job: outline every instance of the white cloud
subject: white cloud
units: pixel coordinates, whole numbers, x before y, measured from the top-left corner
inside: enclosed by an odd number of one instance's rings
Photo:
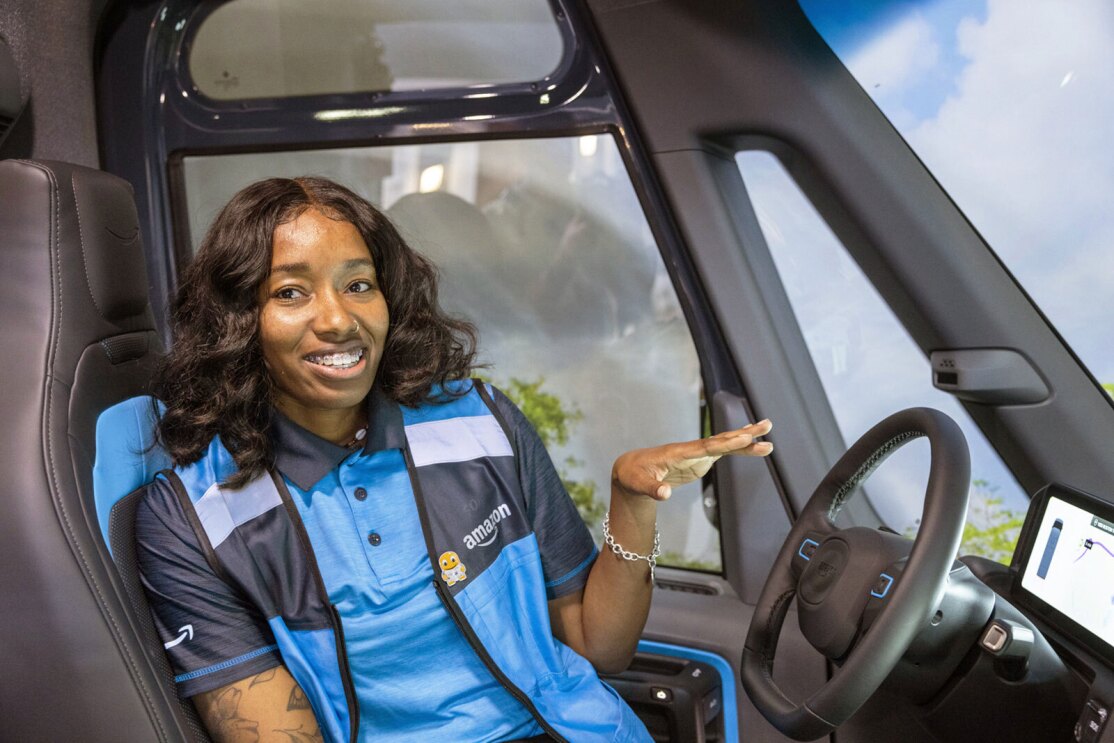
[[[863,87],[874,94],[887,94],[890,90],[907,87],[934,68],[939,59],[940,50],[934,30],[927,20],[919,14],[913,13],[903,18],[884,34],[869,42],[855,52],[847,61],[847,67]]]
[[[1114,358],[1107,330],[1114,315],[1114,152],[1109,139],[1114,125],[1114,7],[1106,0],[1077,0],[1073,2],[990,0],[985,21],[964,20],[956,31],[960,53],[970,61],[961,74],[954,93],[934,117],[906,134],[912,146],[1096,374],[1114,382]]]

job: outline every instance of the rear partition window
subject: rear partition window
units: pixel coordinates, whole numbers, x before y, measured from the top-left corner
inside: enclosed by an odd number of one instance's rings
[[[212,99],[235,100],[383,91],[402,91],[537,81],[555,71],[564,52],[560,33],[547,0],[523,0],[495,3],[484,0],[458,0],[448,3],[425,0],[233,0],[218,7],[200,24],[189,51],[189,72],[198,90]]]
[[[292,152],[186,157],[182,165],[191,242],[196,246],[219,209],[240,188],[263,177],[320,174],[343,183],[385,210],[411,245],[435,261],[441,272],[441,305],[479,326],[482,359],[491,365],[481,372],[520,405],[547,445],[584,519],[597,533],[608,499],[613,458],[627,450],[701,435],[701,373],[695,348],[669,277],[615,142],[608,134],[577,137],[421,144]],[[715,571],[721,568],[719,535],[704,513],[700,482],[677,488],[659,510],[664,565]]]

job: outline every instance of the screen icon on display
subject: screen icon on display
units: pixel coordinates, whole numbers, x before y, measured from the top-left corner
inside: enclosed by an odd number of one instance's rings
[[[1052,527],[1036,576],[1042,579],[1046,578],[1063,526],[1063,519],[1056,519]]]

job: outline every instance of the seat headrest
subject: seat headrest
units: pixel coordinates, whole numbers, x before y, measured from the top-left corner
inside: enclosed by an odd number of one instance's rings
[[[80,251],[84,278],[93,306],[105,321],[116,323],[143,313],[148,303],[148,284],[138,220],[131,185],[116,176],[74,164],[50,161],[7,160],[0,163],[0,190],[5,206],[4,226],[7,233],[45,246],[68,233],[70,226],[57,218],[72,209],[76,217],[76,236]],[[50,219],[40,212],[43,204],[50,204]]]
[[[386,210],[387,215],[419,251],[437,257],[439,263],[455,257],[470,264],[478,261],[477,251],[497,252],[497,240],[488,220],[480,209],[471,203],[451,193],[436,191],[425,193],[412,193],[404,195]]]

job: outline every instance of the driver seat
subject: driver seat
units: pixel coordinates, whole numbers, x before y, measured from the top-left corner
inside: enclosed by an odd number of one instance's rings
[[[154,741],[208,741],[190,701],[179,702],[133,567],[118,546],[123,572],[116,570],[106,542],[105,507],[94,500],[94,462],[97,458],[98,420],[105,409],[146,392],[161,346],[149,303],[145,261],[131,188],[125,181],[100,171],[60,162],[11,160],[0,163],[0,244],[5,290],[0,295],[3,394],[0,409],[8,426],[2,432],[4,456],[0,468],[7,495],[0,517],[0,590],[5,598],[0,633],[10,640],[0,676],[0,709],[4,710],[4,738],[13,740]],[[158,453],[135,452],[142,465],[137,471],[112,428],[101,425],[101,444],[116,442],[113,453],[99,458],[97,479],[120,482],[119,469],[132,467],[132,478],[149,478],[145,466],[158,466]],[[116,531],[126,546],[131,526],[124,513]]]

